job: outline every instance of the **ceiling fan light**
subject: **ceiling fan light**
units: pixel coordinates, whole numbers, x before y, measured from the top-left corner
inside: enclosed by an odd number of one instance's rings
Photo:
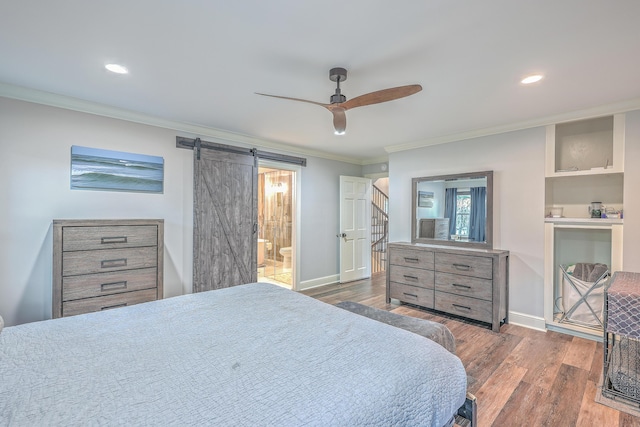
[[[335,130],[334,133],[336,135],[345,135],[346,133],[346,131],[345,130],[339,131],[340,130]]]
[[[522,84],[530,84],[535,83],[539,81],[543,78],[543,75],[539,74],[534,74],[536,75],[531,75],[524,78],[521,81]]]

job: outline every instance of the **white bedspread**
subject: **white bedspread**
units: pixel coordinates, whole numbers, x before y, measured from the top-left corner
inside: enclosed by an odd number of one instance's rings
[[[107,311],[5,328],[0,335],[0,425],[34,426],[55,425],[119,425],[312,426],[407,425],[442,426],[465,401],[466,375],[459,359],[434,342],[412,333],[360,316],[276,286],[259,283],[173,298]]]

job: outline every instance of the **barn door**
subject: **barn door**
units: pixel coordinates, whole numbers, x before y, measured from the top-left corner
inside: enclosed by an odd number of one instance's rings
[[[205,149],[194,151],[194,218],[193,291],[198,292],[229,287],[257,281],[256,259],[257,253],[257,171],[256,158],[250,155]]]

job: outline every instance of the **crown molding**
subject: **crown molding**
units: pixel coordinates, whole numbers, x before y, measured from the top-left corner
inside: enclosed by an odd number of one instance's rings
[[[259,148],[273,150],[286,154],[305,155],[363,166],[363,160],[346,157],[316,150],[308,149],[279,142],[194,124],[169,120],[141,113],[84,100],[77,98],[4,83],[0,82],[0,96],[18,100],[116,119],[172,130],[188,134],[179,136],[211,138],[217,142],[221,142],[249,148]]]
[[[382,163],[386,163],[390,160],[388,156],[384,156],[382,157],[363,159],[360,164],[363,166],[371,165],[376,164]]]
[[[481,129],[446,135],[408,143],[388,146],[384,147],[387,153],[393,153],[464,140],[481,137],[522,130],[542,126],[592,118],[596,117],[623,113],[640,109],[640,97],[611,104],[544,117],[505,125]]]

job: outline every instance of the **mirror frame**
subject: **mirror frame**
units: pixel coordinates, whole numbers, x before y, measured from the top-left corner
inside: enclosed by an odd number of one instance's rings
[[[445,175],[431,176],[412,178],[412,190],[411,231],[412,235],[411,242],[438,245],[459,246],[482,249],[493,249],[493,171],[483,171],[479,172],[475,172]],[[445,240],[430,238],[421,238],[417,237],[417,217],[416,219],[418,191],[417,188],[419,182],[428,181],[459,179],[470,179],[472,178],[486,178],[487,182],[486,199],[486,206],[487,210],[486,215],[485,232],[486,238],[485,242],[472,242],[449,240]]]

